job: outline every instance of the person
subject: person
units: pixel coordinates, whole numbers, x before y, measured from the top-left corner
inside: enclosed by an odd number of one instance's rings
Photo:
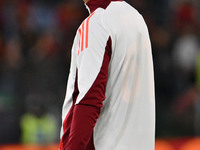
[[[60,150],[154,150],[155,132],[155,109],[154,86],[153,64],[151,46],[148,30],[144,20],[137,10],[124,1],[118,0],[85,0],[86,7],[88,8],[90,14],[82,23],[78,29],[73,44],[71,58],[71,64],[67,87],[66,97],[63,105],[62,118],[63,123],[61,130]]]

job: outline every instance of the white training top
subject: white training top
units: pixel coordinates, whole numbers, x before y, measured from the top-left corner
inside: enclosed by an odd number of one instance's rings
[[[153,66],[151,46],[147,27],[142,16],[134,8],[124,1],[115,1],[110,3],[106,9],[98,8],[84,21],[77,31],[72,50],[72,55],[70,72],[68,82],[66,95],[63,107],[62,119],[63,121],[72,105],[72,96],[74,89],[76,74],[77,69],[78,71],[78,84],[79,94],[75,103],[78,104],[91,87],[97,76],[101,68],[105,51],[106,44],[110,36],[112,43],[112,53],[109,65],[108,78],[106,88],[105,98],[101,112],[94,129],[94,144],[96,150],[154,150],[155,136],[155,107],[154,84]],[[64,132],[61,129],[61,138]]]

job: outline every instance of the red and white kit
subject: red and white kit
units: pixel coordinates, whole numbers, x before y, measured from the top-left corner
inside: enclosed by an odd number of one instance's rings
[[[68,82],[66,95],[63,107],[62,118],[63,123],[61,131],[61,138],[60,149],[63,150],[148,150],[154,150],[155,118],[154,78],[153,73],[153,67],[151,47],[148,30],[143,18],[134,8],[124,1],[116,0],[91,0],[86,4],[90,12],[90,16],[84,20],[77,31],[72,49],[71,64],[70,72]]]

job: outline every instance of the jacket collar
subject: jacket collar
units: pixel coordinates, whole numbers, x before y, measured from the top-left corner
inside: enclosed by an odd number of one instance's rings
[[[112,1],[123,1],[121,0],[90,0],[86,3],[85,4],[86,6],[89,11],[89,13],[93,13],[97,8],[101,8],[106,9],[107,7],[111,2]]]

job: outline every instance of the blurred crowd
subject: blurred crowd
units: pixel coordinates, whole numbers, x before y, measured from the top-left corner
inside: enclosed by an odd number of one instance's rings
[[[31,143],[42,144],[59,141],[59,133],[61,121],[61,109],[65,94],[70,62],[71,48],[76,31],[80,24],[88,15],[87,11],[82,0],[1,0],[0,3],[0,144],[11,143]],[[200,15],[200,0],[126,0],[133,6],[143,15],[147,23],[150,33],[152,44],[155,74],[157,117],[156,133],[157,137],[194,136],[200,135]]]

